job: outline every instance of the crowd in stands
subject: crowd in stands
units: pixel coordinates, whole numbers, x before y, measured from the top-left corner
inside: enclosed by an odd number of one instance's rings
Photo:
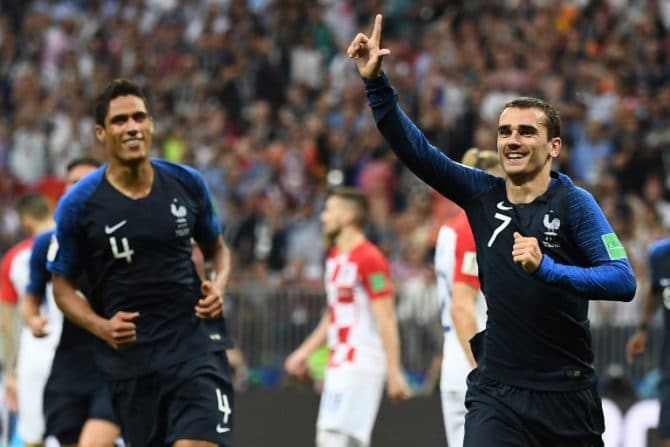
[[[640,295],[647,289],[646,255],[650,242],[667,235],[670,224],[670,156],[670,0],[194,0],[2,0],[0,12],[0,251],[21,238],[12,205],[22,191],[38,189],[57,199],[66,162],[84,152],[101,158],[103,152],[94,138],[93,100],[110,78],[127,77],[145,85],[156,120],[155,156],[190,164],[205,173],[234,255],[233,288],[250,291],[257,301],[279,287],[321,288],[323,251],[318,216],[328,187],[341,184],[360,186],[372,202],[369,235],[390,257],[399,295],[399,319],[430,322],[434,286],[432,250],[439,225],[455,212],[455,206],[428,189],[396,161],[374,126],[359,77],[343,50],[357,30],[370,28],[375,12],[384,12],[384,46],[392,51],[385,65],[405,109],[438,147],[456,160],[471,146],[495,150],[497,113],[506,100],[520,95],[539,96],[555,104],[562,113],[565,148],[557,167],[595,194],[626,246],[637,275]],[[592,307],[593,325],[637,322],[640,299],[631,304],[600,302]]]

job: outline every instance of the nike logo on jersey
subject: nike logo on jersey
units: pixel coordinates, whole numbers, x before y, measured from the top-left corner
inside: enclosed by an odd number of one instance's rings
[[[513,209],[513,207],[509,206],[510,207],[505,206],[503,201],[501,201],[497,203],[497,207],[499,210],[508,211]]]
[[[219,424],[217,424],[216,429],[217,433],[221,434],[230,431],[230,428],[224,427],[223,427]]]
[[[107,234],[111,234],[123,226],[127,223],[127,219],[122,221],[112,226],[106,225],[104,230],[106,235]]]

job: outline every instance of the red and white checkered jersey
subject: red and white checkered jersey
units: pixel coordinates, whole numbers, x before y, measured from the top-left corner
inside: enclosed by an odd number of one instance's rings
[[[471,368],[456,334],[450,312],[452,293],[452,287],[455,282],[462,282],[480,290],[475,241],[466,214],[462,211],[439,230],[435,252],[435,266],[438,296],[442,309],[441,319],[444,330],[443,364],[440,389],[447,391],[464,391],[466,387],[466,377]],[[479,330],[484,328],[486,309],[484,298],[480,291],[476,304],[476,312]]]
[[[371,306],[371,301],[377,299],[390,299],[393,295],[393,289],[388,262],[376,246],[366,240],[347,253],[340,253],[336,247],[331,248],[326,261],[325,284],[328,304],[329,322],[328,330],[329,368],[338,368],[343,367],[371,371],[386,371],[386,358],[382,342]]]
[[[29,263],[33,240],[34,239],[30,238],[22,241],[14,246],[6,252],[0,264],[0,301],[9,304],[16,305],[19,299],[25,292],[29,281],[30,273]]]

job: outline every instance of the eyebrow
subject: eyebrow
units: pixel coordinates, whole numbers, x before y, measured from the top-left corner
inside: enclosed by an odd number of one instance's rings
[[[521,133],[527,133],[536,134],[538,133],[538,129],[536,126],[532,125],[524,124],[522,124],[518,126],[518,131]],[[498,132],[507,131],[511,131],[511,126],[509,125],[502,125],[498,127]]]
[[[121,123],[127,121],[131,116],[135,121],[148,118],[148,113],[143,111],[139,111],[131,114],[118,114],[111,117],[110,120],[111,123]]]

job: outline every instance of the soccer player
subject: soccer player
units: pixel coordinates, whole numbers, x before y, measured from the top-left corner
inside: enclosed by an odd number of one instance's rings
[[[661,447],[670,447],[670,330],[667,329],[670,325],[670,237],[654,243],[649,252],[649,265],[651,288],[645,299],[643,312],[638,330],[632,335],[627,344],[626,349],[628,361],[632,362],[634,356],[640,355],[646,351],[648,326],[659,306],[663,303],[664,311],[665,337],[663,345],[661,360],[661,374],[660,391],[661,411],[659,419],[658,430],[661,440]]]
[[[382,17],[377,14],[371,36],[358,33],[348,48],[348,55],[353,58],[364,81],[369,104],[378,128],[403,163],[425,182],[463,208],[467,214],[475,238],[480,281],[488,307],[486,329],[470,341],[477,366],[468,376],[464,446],[514,445],[535,446],[562,445],[601,446],[604,425],[601,401],[597,391],[589,326],[587,315],[589,299],[630,301],[635,294],[636,282],[624,248],[591,194],[575,185],[567,176],[551,170],[551,162],[561,152],[560,117],[552,106],[537,98],[518,98],[507,103],[498,117],[497,149],[505,175],[504,179],[456,163],[434,147],[399,107],[396,93],[381,70],[382,60],[391,50],[380,48]]]
[[[366,239],[363,230],[367,217],[368,203],[366,197],[356,189],[340,188],[330,194],[321,215],[324,236],[330,244],[326,262],[325,281],[328,309],[316,328],[285,361],[285,368],[289,374],[305,377],[308,356],[327,341],[329,350],[329,356],[319,408],[316,443],[318,447],[361,447],[369,445],[372,431],[386,382],[388,394],[394,401],[409,398],[409,389],[401,370],[399,339],[395,313],[393,288],[387,261],[379,249]]]
[[[48,331],[48,335],[40,338],[34,337],[26,326],[21,329],[16,358],[16,385],[18,409],[18,433],[25,446],[37,446],[42,444],[44,436],[43,393],[49,374],[57,342],[60,335],[60,324],[58,324],[58,312],[53,312],[55,305],[52,301],[45,311],[50,312],[51,320],[55,323]],[[16,207],[22,226],[28,238],[18,244],[5,255],[3,262],[0,283],[1,298],[4,303],[18,303],[26,290],[29,278],[29,262],[34,236],[54,226],[52,212],[48,200],[38,193],[27,193],[18,200]],[[10,355],[7,366],[9,374],[13,376],[14,367]],[[6,343],[10,350],[14,350],[15,341]]]
[[[114,408],[125,442],[134,447],[165,445],[197,447],[227,446],[232,443],[233,395],[229,368],[224,351],[229,345],[222,322],[223,296],[230,268],[230,254],[221,236],[220,223],[214,211],[209,191],[201,174],[189,167],[149,158],[154,126],[142,89],[132,81],[117,79],[108,84],[97,100],[95,109],[96,137],[106,148],[110,162],[74,185],[59,202],[56,214],[56,236],[49,251],[48,269],[53,273],[53,285],[56,301],[66,317],[104,341],[97,348],[99,366],[106,376]],[[196,241],[215,276],[200,285],[191,260],[191,238]],[[75,282],[83,271],[90,284],[87,301],[79,296]]]
[[[442,306],[442,321],[444,337],[440,386],[442,409],[448,446],[463,446],[465,414],[466,375],[477,366],[468,341],[478,332],[483,329],[486,316],[485,300],[480,290],[474,238],[465,212],[461,210],[454,218],[440,228],[435,249],[435,267],[437,282],[438,297]],[[494,175],[503,176],[497,152],[470,148],[464,155],[461,161],[464,165],[484,170]]]
[[[93,335],[64,318],[60,339],[55,354],[44,394],[44,410],[46,426],[45,435],[55,437],[61,446],[78,445],[82,447],[95,446],[113,446],[119,435],[119,428],[113,413],[111,401],[107,387],[95,362],[91,361],[96,341]],[[47,253],[54,230],[53,229],[38,235],[35,239],[30,260],[30,278],[25,295],[21,301],[21,315],[26,325],[35,337],[42,337],[46,335],[46,327],[49,322],[48,316],[41,312],[40,305],[48,296],[52,302],[51,276],[47,269]],[[100,162],[92,158],[83,157],[72,160],[67,166],[66,186],[68,189],[86,175],[94,171],[100,166]],[[84,281],[78,281],[79,290],[85,295],[88,288]]]

